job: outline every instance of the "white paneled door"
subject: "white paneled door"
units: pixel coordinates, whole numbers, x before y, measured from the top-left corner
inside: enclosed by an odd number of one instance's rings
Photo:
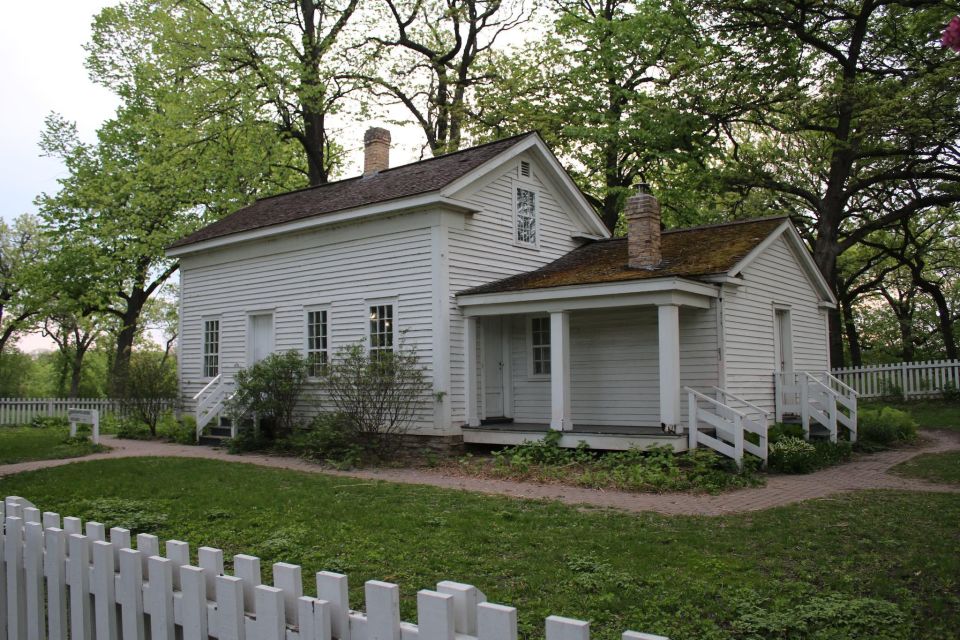
[[[483,319],[483,357],[485,394],[484,399],[484,413],[486,418],[496,418],[505,416],[504,406],[504,369],[505,371],[502,319],[497,317]]]
[[[273,314],[269,313],[249,315],[248,365],[251,365],[263,359],[273,351],[274,347]]]

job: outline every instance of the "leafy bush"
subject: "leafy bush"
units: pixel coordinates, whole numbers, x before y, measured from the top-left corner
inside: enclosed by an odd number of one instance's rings
[[[880,380],[880,392],[882,401],[890,403],[897,403],[905,401],[905,395],[901,386],[895,381],[888,379]]]
[[[114,418],[110,423],[110,429],[118,438],[127,439],[142,440],[151,439],[153,435],[148,425],[136,418],[130,417],[125,418]]]
[[[250,367],[239,371],[236,376],[236,394],[227,411],[239,422],[241,417],[255,414],[260,418],[267,418],[261,423],[268,439],[282,438],[290,434],[294,428],[296,406],[307,380],[308,364],[306,360],[298,351],[292,350],[283,353],[273,353]]]
[[[362,461],[363,448],[354,440],[347,419],[340,413],[325,413],[317,416],[308,427],[295,430],[291,436],[281,444],[285,450],[312,460],[321,460],[344,466],[356,466]]]
[[[800,438],[793,436],[783,436],[768,448],[768,464],[771,469],[785,473],[809,473],[817,468],[817,452],[814,445]]]
[[[369,352],[362,342],[341,348],[326,369],[324,385],[331,403],[340,415],[356,442],[371,451],[382,454],[396,448],[413,423],[418,408],[429,390],[429,386],[415,350],[407,347],[402,341],[393,350]]]
[[[179,420],[175,417],[172,411],[167,411],[160,418],[157,427],[157,432],[159,436],[176,443],[181,444],[196,444],[196,424],[195,419],[191,416],[187,416],[185,419]]]
[[[776,423],[768,429],[768,442],[772,444],[777,442],[785,437],[790,437],[804,439],[804,434],[802,425],[794,423]]]
[[[955,403],[960,402],[960,389],[954,381],[950,380],[944,383],[941,390],[943,400],[950,403]]]
[[[168,410],[172,401],[176,399],[178,392],[178,386],[175,362],[163,353],[151,351],[138,351],[133,353],[125,372],[121,401],[127,413],[147,426],[151,436],[157,436],[157,424],[164,412]]]
[[[56,416],[36,416],[30,421],[30,426],[34,428],[64,429],[69,427],[69,422],[66,417]]]
[[[760,461],[749,456],[745,460],[745,470],[739,471],[733,461],[704,448],[678,454],[668,446],[613,452],[594,452],[583,443],[575,449],[559,447],[560,433],[551,431],[542,440],[505,448],[493,453],[493,474],[499,477],[560,481],[596,488],[610,487],[625,490],[694,490],[717,492],[730,487],[749,486],[758,482],[755,472]],[[468,470],[477,466],[471,461],[465,458],[462,464]]]
[[[899,442],[914,440],[917,435],[918,425],[909,413],[892,407],[882,407],[878,409],[862,409],[858,416],[858,441],[868,448],[875,447],[887,447]]]

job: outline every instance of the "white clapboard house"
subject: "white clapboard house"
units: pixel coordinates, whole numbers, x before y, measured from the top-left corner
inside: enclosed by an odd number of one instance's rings
[[[705,444],[735,457],[752,448],[748,434],[777,417],[795,415],[814,428],[853,427],[852,393],[828,375],[827,310],[836,302],[793,225],[784,216],[662,231],[658,202],[642,188],[626,202],[629,236],[615,239],[537,133],[522,135],[390,169],[388,131],[368,130],[363,176],[262,199],[176,242],[167,253],[181,261],[180,386],[187,408],[196,412],[200,431],[217,418],[232,390],[234,373],[272,352],[295,349],[318,358],[331,358],[339,346],[363,340],[370,349],[392,349],[402,338],[416,348],[435,392],[426,399],[414,433],[453,442],[507,444],[540,438],[550,430],[560,430],[562,445],[613,449],[668,444],[678,449]]]

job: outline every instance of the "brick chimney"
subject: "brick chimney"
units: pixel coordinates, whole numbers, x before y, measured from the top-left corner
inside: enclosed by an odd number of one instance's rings
[[[389,168],[389,153],[391,141],[391,134],[387,129],[376,127],[371,127],[364,133],[364,176],[370,175]]]
[[[630,268],[647,269],[654,269],[661,263],[661,226],[660,207],[656,198],[650,193],[649,186],[645,183],[640,183],[637,194],[626,198],[625,215],[627,223],[628,253],[628,263]]]

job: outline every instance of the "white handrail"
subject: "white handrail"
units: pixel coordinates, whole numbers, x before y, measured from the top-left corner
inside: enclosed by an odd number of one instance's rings
[[[746,414],[704,394],[689,387],[684,387],[684,391],[693,395],[701,399],[705,400],[718,407],[729,411],[742,418],[747,418]]]
[[[749,407],[766,416],[769,416],[769,412],[752,403],[737,396],[724,389],[715,386],[710,387],[717,392],[722,394],[727,397],[737,401]]]
[[[192,400],[197,400],[213,386],[219,383],[221,378],[222,374],[219,374],[209,382],[198,392],[193,396]]]
[[[854,388],[848,385],[828,371],[824,371],[825,376],[839,387],[844,390],[848,392],[851,396],[858,397],[860,394]]]

